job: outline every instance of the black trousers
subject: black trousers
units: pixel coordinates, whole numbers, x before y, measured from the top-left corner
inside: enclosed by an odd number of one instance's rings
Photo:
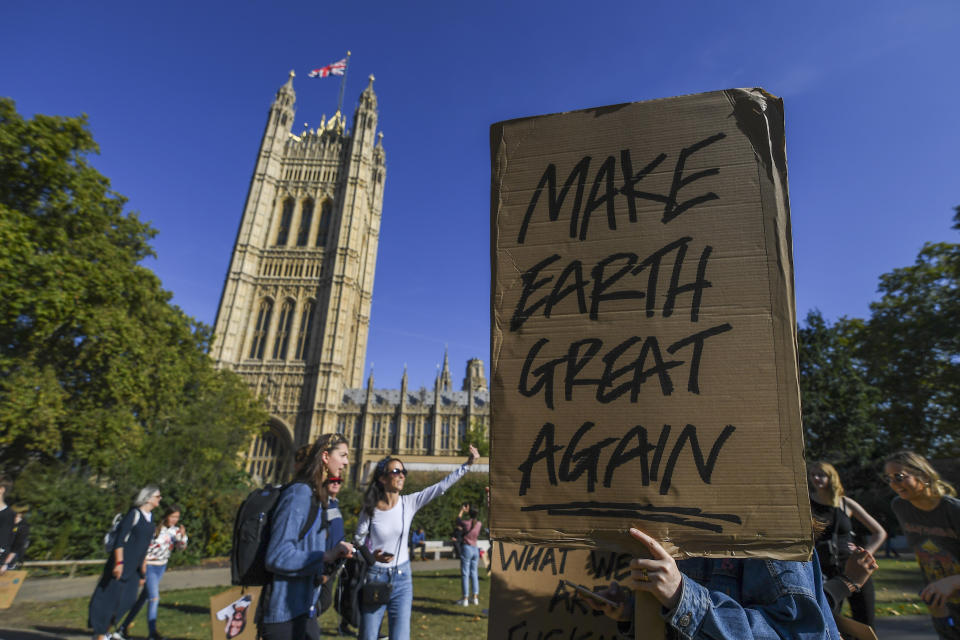
[[[289,621],[278,623],[262,623],[259,630],[262,640],[319,640],[321,636],[320,629],[316,619],[305,614]]]

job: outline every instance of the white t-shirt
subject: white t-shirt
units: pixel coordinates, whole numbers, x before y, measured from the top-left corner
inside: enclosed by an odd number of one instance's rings
[[[432,500],[442,494],[466,474],[469,465],[463,464],[439,482],[418,492],[402,496],[395,506],[388,510],[374,509],[374,514],[372,518],[363,511],[361,512],[355,537],[358,544],[364,544],[372,551],[379,550],[396,556],[388,563],[376,562],[377,567],[386,568],[404,564],[409,561],[408,539],[411,523],[417,511]]]

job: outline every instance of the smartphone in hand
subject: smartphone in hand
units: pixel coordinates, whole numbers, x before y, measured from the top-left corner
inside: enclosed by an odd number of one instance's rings
[[[582,585],[570,582],[571,581],[561,580],[561,583],[575,590],[578,595],[589,598],[595,601],[611,606],[615,608],[619,607],[621,603],[615,602],[597,593]]]

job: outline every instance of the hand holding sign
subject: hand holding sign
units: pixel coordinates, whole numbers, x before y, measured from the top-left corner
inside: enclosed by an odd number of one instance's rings
[[[682,580],[682,575],[675,561],[659,542],[636,528],[631,528],[630,533],[634,538],[641,541],[650,551],[652,558],[636,558],[630,562],[631,575],[626,582],[628,587],[636,591],[648,591],[666,608],[673,609],[679,600],[681,592]]]

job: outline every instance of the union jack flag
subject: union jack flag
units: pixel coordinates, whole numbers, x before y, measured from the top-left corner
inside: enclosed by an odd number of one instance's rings
[[[314,69],[309,72],[308,77],[312,77],[323,78],[331,75],[344,76],[347,64],[347,60],[345,58],[323,67]]]

